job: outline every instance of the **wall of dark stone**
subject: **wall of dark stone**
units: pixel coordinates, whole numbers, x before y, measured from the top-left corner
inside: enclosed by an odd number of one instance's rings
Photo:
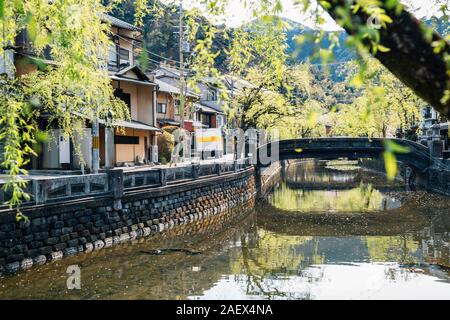
[[[420,182],[420,186],[426,190],[445,195],[450,195],[450,161],[446,160],[436,160],[433,166],[429,167],[425,172],[421,173],[421,180],[416,182]],[[364,159],[359,161],[359,165],[366,169],[375,171],[384,174],[385,172],[384,164],[382,160]],[[398,179],[405,181],[407,174],[407,168],[403,163],[398,163]]]
[[[427,188],[432,191],[438,193],[445,195],[449,195],[450,197],[450,167],[449,169],[437,168],[433,168],[433,167],[428,169],[428,184]]]
[[[288,165],[289,161],[287,160],[283,160],[281,161],[277,161],[272,163],[266,167],[258,167],[257,169],[256,176],[258,188],[259,197],[263,197],[272,190],[275,184],[279,181],[282,170],[283,167]]]
[[[0,212],[0,274],[10,274],[68,256],[98,250],[170,230],[189,223],[206,219],[246,203],[256,197],[255,170],[251,167],[244,171],[167,186],[124,193],[119,204],[110,197],[95,197],[67,202],[63,204],[41,205],[26,209],[22,212],[29,218],[29,222],[16,222],[14,212]]]

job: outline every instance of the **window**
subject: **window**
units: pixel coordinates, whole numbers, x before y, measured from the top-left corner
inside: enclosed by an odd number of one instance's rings
[[[114,143],[117,144],[139,144],[139,136],[129,136],[115,135],[114,138]]]
[[[432,117],[432,113],[431,108],[432,107],[428,106],[424,108],[423,111],[423,115],[425,119],[428,119]]]
[[[118,63],[117,48],[115,44],[111,44],[109,48],[109,52],[108,65],[111,67],[117,68]]]
[[[224,120],[223,116],[219,115],[217,115],[216,118],[217,127],[220,128],[224,126]]]
[[[118,47],[119,59],[119,69],[125,68],[131,65],[131,60],[130,62],[131,57],[130,56],[130,51],[127,49],[123,49],[125,48]]]
[[[176,115],[180,115],[180,111],[179,113],[180,109],[179,110],[180,106],[180,100],[175,100],[175,107],[174,114]]]
[[[165,103],[157,103],[157,112],[160,113],[165,114],[166,112],[167,104]]]
[[[212,115],[208,114],[201,113],[200,115],[200,119],[201,123],[205,125],[209,128],[211,128],[211,116]]]
[[[217,90],[212,88],[209,88],[207,94],[207,100],[210,101],[217,101]]]
[[[131,109],[131,95],[127,93],[124,93],[122,89],[115,89],[114,93],[115,97],[119,98],[120,99],[125,102],[125,103],[128,107],[130,111]]]
[[[130,51],[126,49],[119,47],[119,51],[120,59],[123,60],[129,61],[130,59]]]

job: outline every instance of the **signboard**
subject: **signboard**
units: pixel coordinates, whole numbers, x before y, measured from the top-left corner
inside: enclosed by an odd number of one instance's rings
[[[223,140],[222,133],[220,128],[210,128],[208,129],[197,129],[195,132],[195,136],[196,148],[197,152],[214,151],[223,151]]]

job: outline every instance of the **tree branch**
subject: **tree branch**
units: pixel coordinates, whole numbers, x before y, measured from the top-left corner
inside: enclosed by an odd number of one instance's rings
[[[450,98],[443,102],[444,93],[449,87],[450,80],[447,74],[447,68],[444,56],[450,53],[450,45],[446,42],[444,47],[439,53],[435,53],[432,42],[442,40],[441,36],[433,32],[431,43],[424,37],[423,30],[424,24],[418,20],[405,10],[398,13],[386,7],[387,1],[383,1],[382,7],[386,10],[386,14],[392,19],[393,23],[388,23],[386,27],[379,30],[380,38],[380,44],[390,49],[390,52],[376,52],[375,57],[400,80],[409,87],[419,96],[443,114],[450,116]],[[356,25],[365,25],[370,17],[361,10],[351,15],[353,26],[344,28],[348,34],[353,35],[357,33]],[[339,10],[349,4],[347,0],[330,0],[331,6],[324,9],[336,20],[340,20]],[[366,49],[372,50],[371,43],[366,43]]]

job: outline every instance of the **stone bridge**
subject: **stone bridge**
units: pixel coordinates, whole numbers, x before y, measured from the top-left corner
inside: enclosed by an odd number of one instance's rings
[[[306,138],[285,140],[281,140],[276,143],[263,145],[258,148],[258,166],[263,167],[271,164],[266,160],[272,158],[272,153],[278,151],[278,157],[274,153],[273,158],[280,160],[308,158],[312,158],[324,160],[331,160],[341,158],[355,159],[362,158],[381,158],[385,149],[385,142],[389,140],[401,146],[409,148],[409,152],[396,154],[397,161],[404,163],[408,170],[407,174],[411,176],[413,180],[424,178],[425,172],[433,163],[433,159],[430,155],[429,148],[415,142],[403,139],[363,138],[337,137],[331,138]],[[268,154],[267,158],[263,159],[264,154]]]
[[[283,140],[278,141],[278,146],[279,160],[306,158],[312,158],[326,160],[342,158],[356,159],[361,158],[377,158],[381,156],[385,150],[385,141],[389,140],[409,149],[409,153],[400,154],[396,154],[397,160],[417,170],[423,171],[431,165],[432,161],[428,148],[415,142],[403,139],[361,138],[336,137],[334,138],[307,138]],[[261,145],[258,151],[258,165],[263,166],[267,165],[259,155],[264,154],[263,149],[267,149],[267,153],[270,158],[272,151],[272,144]]]

